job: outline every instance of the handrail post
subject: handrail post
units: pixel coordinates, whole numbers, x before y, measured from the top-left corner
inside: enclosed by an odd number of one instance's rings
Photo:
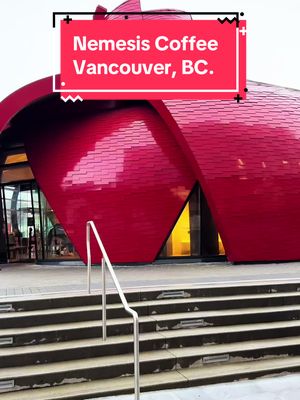
[[[135,317],[134,320],[134,382],[135,400],[139,400],[140,398],[140,376],[139,355],[139,324],[138,317]]]
[[[102,330],[103,342],[107,337],[107,322],[106,291],[106,267],[107,267],[125,310],[132,316],[133,320],[134,351],[134,388],[135,400],[140,400],[140,377],[139,354],[139,317],[136,311],[129,307],[128,303],[115,273],[113,267],[107,254],[96,227],[93,221],[87,221],[86,238],[88,274],[88,290],[90,294],[91,280],[91,259],[90,236],[90,228],[91,228],[95,236],[97,242],[102,253],[102,259],[101,263],[102,271]]]
[[[90,294],[91,294],[91,255],[90,236],[90,225],[91,224],[87,223],[86,228],[87,247],[87,293]]]
[[[106,307],[106,273],[105,268],[106,270],[106,264],[104,258],[102,258],[102,283],[102,334],[103,340],[104,342],[107,338],[107,326]]]

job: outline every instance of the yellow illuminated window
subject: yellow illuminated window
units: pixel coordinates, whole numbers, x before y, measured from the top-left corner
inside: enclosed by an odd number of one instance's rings
[[[26,153],[22,153],[18,154],[15,154],[9,155],[6,157],[5,164],[13,164],[23,162],[27,162],[28,160]]]
[[[199,186],[196,186],[189,196],[188,201],[180,215],[174,227],[160,253],[159,258],[180,257],[213,257],[221,255],[225,256],[225,251],[220,234],[218,232],[208,205],[204,195]]]
[[[189,203],[187,203],[174,228],[167,242],[167,256],[191,256],[191,250],[190,227],[190,218]]]
[[[219,255],[225,255],[225,251],[224,247],[220,234],[218,234],[218,241],[219,251]]]

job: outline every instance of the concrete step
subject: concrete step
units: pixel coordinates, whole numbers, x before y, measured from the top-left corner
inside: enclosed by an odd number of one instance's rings
[[[163,289],[144,288],[143,291],[136,291],[136,289],[126,290],[126,299],[130,302],[157,300],[165,298],[173,299],[184,298],[202,297],[223,296],[232,296],[250,294],[261,294],[274,293],[295,292],[300,291],[300,283],[293,283],[279,282],[275,283],[269,282],[258,282],[254,284],[250,282],[242,284],[222,284],[222,286],[214,285],[196,286],[186,286]],[[10,304],[15,311],[21,311],[42,310],[42,309],[74,307],[88,305],[94,305],[101,304],[101,298],[100,293],[94,293],[90,295],[83,293],[74,293],[72,296],[64,294],[50,295],[33,295],[30,299],[27,297],[18,296],[0,299],[0,305]],[[120,303],[118,294],[110,291],[107,296],[107,304]]]
[[[82,359],[100,356],[106,356],[129,353],[133,349],[133,339],[132,335],[124,335],[122,336],[115,336],[109,337],[104,341],[100,338],[85,339],[35,345],[4,348],[0,348],[1,367],[21,366],[57,362],[67,360]],[[148,351],[162,349],[166,348],[166,338],[158,332],[149,332],[140,335],[140,351]]]
[[[147,374],[151,373],[198,366],[202,365],[205,367],[214,363],[231,363],[236,361],[256,359],[266,357],[282,357],[288,355],[296,356],[300,355],[300,337],[289,337],[291,338],[272,339],[217,345],[201,346],[197,346],[186,348],[168,349],[144,352],[140,352],[140,369],[142,374]],[[56,385],[100,379],[107,379],[115,377],[119,377],[133,373],[133,354],[117,354],[119,355],[95,357],[83,359],[28,366],[5,368],[0,368],[0,388],[2,382],[14,381],[15,389],[25,389],[29,387],[43,387],[46,385]]]
[[[91,321],[85,321],[66,323],[33,326],[21,328],[21,327],[14,328],[0,329],[0,341],[6,339],[12,338],[13,340],[11,344],[13,346],[19,346],[43,343],[47,343],[86,338],[102,338],[102,320],[93,320]],[[132,318],[107,319],[107,332],[109,336],[132,333],[133,327]],[[145,316],[140,318],[140,332],[148,332],[155,331],[156,325],[155,321],[152,317]]]
[[[300,305],[284,305],[286,306],[220,310],[204,311],[198,312],[162,314],[140,317],[140,332],[162,331],[171,329],[198,328],[202,328],[206,326],[222,326],[238,324],[247,324],[252,323],[296,320],[300,319]],[[91,321],[85,321],[24,327],[0,329],[0,341],[9,338],[13,338],[13,342],[11,345],[15,346],[41,343],[45,343],[86,338],[101,337],[102,333],[102,324],[101,320],[93,320]],[[107,331],[109,336],[116,335],[132,334],[133,326],[131,318],[118,318],[107,320]]]
[[[142,333],[140,336],[140,351],[144,352],[147,351],[208,345],[230,343],[254,340],[289,338],[300,334],[300,321],[281,321],[280,322],[249,324],[237,325],[221,327],[204,327],[200,329],[188,329],[153,332]],[[74,340],[43,344],[14,347],[0,348],[1,367],[21,366],[47,363],[101,356],[107,356],[128,353],[132,348],[133,339],[132,335],[110,336],[105,342],[100,338]]]
[[[251,379],[257,377],[280,374],[283,372],[295,372],[300,370],[300,356],[282,358],[243,362],[223,365],[208,365],[195,368],[190,368],[159,373],[149,374],[141,376],[141,390],[145,391],[202,385],[212,383],[220,383],[245,378]],[[133,393],[133,377],[117,377],[119,378],[97,380],[89,382],[77,383],[59,386],[31,389],[8,393],[1,394],[1,400],[80,400],[119,394]]]
[[[210,287],[188,287],[164,290],[160,289],[128,293],[127,297],[131,307],[137,310],[140,316],[140,364],[143,390],[164,388],[223,381],[246,377],[253,377],[275,372],[300,370],[300,283],[263,284],[257,285]],[[134,378],[127,376],[133,373],[133,355],[132,318],[125,314],[117,294],[111,292],[108,296],[107,321],[108,338],[106,342],[102,341],[102,315],[101,298],[100,294],[71,296],[44,297],[25,300],[0,301],[0,382],[1,400],[25,399],[29,393],[30,399],[84,399],[113,394],[131,392]],[[286,360],[294,360],[289,365]]]
[[[219,310],[239,308],[244,307],[246,308],[289,305],[296,305],[300,303],[300,292],[281,292],[279,293],[255,294],[228,296],[183,298],[130,302],[129,305],[138,312],[139,316],[185,312]],[[0,313],[0,324],[1,328],[23,327],[42,325],[47,325],[53,323],[98,320],[102,318],[102,305],[87,305],[85,306],[53,308],[42,310],[35,310],[12,312],[4,312]],[[122,304],[108,304],[107,309],[107,318],[125,318],[127,315]]]
[[[161,331],[160,334],[166,338],[166,347],[187,347],[197,345],[218,344],[239,342],[243,341],[267,339],[295,336],[299,335],[300,331],[300,323],[299,319],[294,321],[283,321],[263,323],[248,324],[225,326],[208,327],[192,329],[175,330]]]
[[[40,294],[28,296],[18,296],[8,297],[1,299],[0,297],[0,304],[11,304],[13,311],[29,311],[50,309],[55,308],[77,307],[89,305],[101,305],[102,297],[99,291],[89,294],[85,293],[87,292],[79,293],[74,292],[70,297],[69,293],[53,294]],[[139,301],[141,297],[140,292],[134,291],[127,291],[126,296],[127,300],[132,302]],[[118,294],[111,291],[107,293],[107,304],[119,303],[120,299]]]
[[[222,310],[217,310],[196,312],[184,313],[177,313],[151,316],[156,322],[156,331],[173,329],[177,329],[208,326],[222,326],[247,323],[268,322],[287,320],[298,320],[300,317],[300,305],[288,305],[286,306],[251,308],[245,308]]]

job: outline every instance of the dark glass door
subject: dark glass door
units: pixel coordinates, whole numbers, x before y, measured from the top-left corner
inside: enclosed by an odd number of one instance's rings
[[[13,262],[25,262],[37,260],[79,260],[79,256],[53,211],[43,194],[38,187],[27,159],[27,156],[23,148],[14,151],[9,151],[6,155],[4,152],[0,158],[0,180],[1,184],[0,188],[1,192],[0,213],[0,263]]]
[[[35,260],[37,256],[36,249],[36,241],[35,220],[33,202],[33,182],[27,182],[23,183],[13,183],[5,185],[2,188],[3,201],[6,223],[7,249],[9,262],[18,262]]]
[[[43,194],[39,189],[35,181],[29,181],[27,182],[15,182],[3,185],[1,188],[2,194],[2,214],[4,222],[3,237],[6,237],[6,250],[8,262],[26,262],[38,260],[78,260],[79,257],[74,247]],[[1,247],[0,249],[0,258],[1,256]],[[7,262],[3,258],[3,262]]]

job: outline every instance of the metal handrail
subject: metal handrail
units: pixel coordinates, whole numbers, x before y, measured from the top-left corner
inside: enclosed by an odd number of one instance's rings
[[[139,320],[137,312],[129,307],[128,303],[113,269],[112,265],[107,254],[96,227],[93,221],[87,221],[86,226],[86,236],[87,258],[87,290],[90,295],[91,291],[91,256],[90,233],[90,229],[92,228],[94,234],[102,254],[102,331],[103,341],[105,341],[107,337],[107,329],[106,306],[106,266],[107,266],[122,303],[126,312],[130,314],[133,318],[134,336],[134,386],[135,400],[140,400],[140,378],[139,355]]]

